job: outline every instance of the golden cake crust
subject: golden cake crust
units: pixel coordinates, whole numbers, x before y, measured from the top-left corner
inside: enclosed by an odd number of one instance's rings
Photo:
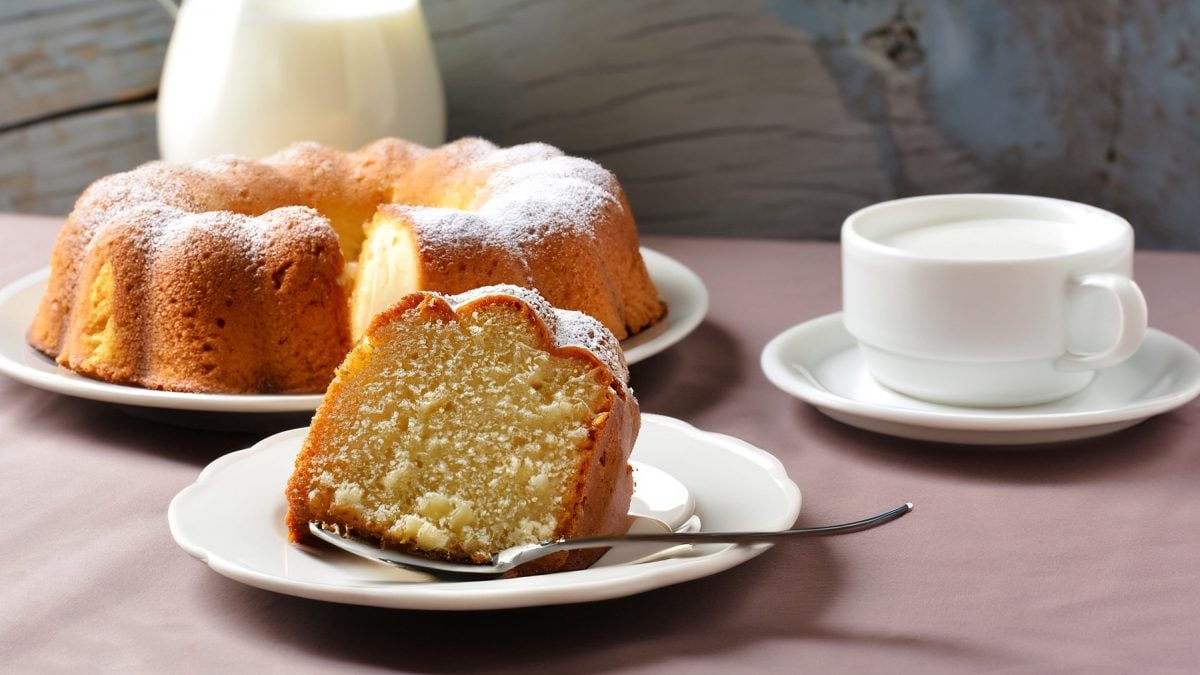
[[[286,491],[288,506],[286,522],[291,540],[304,543],[313,541],[307,524],[314,520],[338,525],[362,537],[381,542],[386,534],[362,518],[331,513],[328,490],[319,488],[314,479],[324,465],[317,459],[353,442],[347,438],[360,423],[353,412],[373,404],[362,392],[375,390],[360,381],[373,377],[369,366],[372,343],[393,322],[411,321],[453,323],[470,314],[498,307],[521,314],[538,335],[538,348],[553,355],[580,361],[604,389],[603,400],[589,414],[586,440],[575,449],[574,470],[552,538],[570,538],[622,533],[630,526],[628,511],[634,485],[628,459],[640,425],[638,403],[623,380],[629,375],[616,341],[600,324],[580,315],[554,310],[527,291],[514,287],[492,287],[449,298],[433,293],[414,293],[377,317],[365,336],[341,365],[317,413],[298,457]],[[519,567],[516,576],[585,568],[601,556],[603,550],[582,550],[559,553]]]
[[[181,166],[156,162],[99,180],[84,191],[55,242],[47,291],[27,335],[31,345],[70,369],[103,380],[169,390],[249,393],[320,391],[351,344],[350,309],[360,253],[373,221],[404,229],[420,259],[412,275],[421,290],[455,293],[486,284],[509,283],[539,289],[554,305],[593,314],[621,339],[659,320],[665,311],[638,251],[637,231],[620,184],[603,168],[540,143],[500,149],[484,140],[468,138],[432,149],[397,139],[382,139],[354,153],[341,152],[312,143],[298,143],[260,162],[224,157]]]

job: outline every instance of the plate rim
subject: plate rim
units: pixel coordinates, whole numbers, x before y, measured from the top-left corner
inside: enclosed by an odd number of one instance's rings
[[[652,248],[641,246],[640,251],[652,280],[660,292],[660,298],[668,304],[667,313],[663,320],[667,322],[664,331],[653,338],[641,342],[636,335],[622,342],[634,342],[633,347],[622,346],[628,365],[633,365],[663,351],[677,343],[694,331],[707,316],[710,304],[710,297],[706,286],[698,274],[676,259]],[[690,311],[684,313],[672,312],[672,308],[681,305]],[[679,291],[673,295],[663,292],[664,287]]]
[[[4,310],[18,297],[48,280],[50,268],[46,266],[15,279],[0,289],[0,332],[0,373],[30,386],[63,395],[121,405],[201,412],[254,413],[299,413],[315,411],[324,394],[217,394],[162,391],[133,386],[114,384],[81,376],[57,365],[25,343],[25,332],[33,316],[6,316]],[[691,309],[687,314],[672,316],[669,307],[664,331],[648,340],[634,344],[625,355],[630,365],[669,348],[695,330],[707,315],[709,304],[707,288],[697,274],[675,259],[655,250],[643,247],[641,251],[657,287],[661,279],[667,287],[678,290],[679,294],[663,300]],[[2,345],[17,339],[18,331],[24,352],[11,352]],[[45,371],[22,362],[28,358],[47,360]]]
[[[794,363],[784,358],[784,350],[803,336],[834,330],[845,335],[846,346],[830,355],[854,348],[853,340],[845,330],[840,311],[812,318],[787,328],[767,342],[761,353],[759,365],[770,382],[785,392],[819,408],[828,408],[844,414],[928,429],[963,431],[1019,433],[1060,430],[1104,425],[1143,419],[1181,407],[1200,395],[1200,376],[1193,377],[1188,385],[1119,409],[1099,409],[1059,412],[1018,412],[1022,409],[974,409],[926,410],[868,403],[837,394],[804,376],[789,372]],[[1189,361],[1195,371],[1200,374],[1200,353],[1185,342],[1161,330],[1148,328],[1146,334]]]
[[[259,453],[269,452],[281,442],[298,442],[307,432],[307,426],[274,434],[252,445],[217,458],[200,472],[195,481],[181,489],[171,501],[166,514],[171,535],[179,547],[220,575],[257,588],[315,600],[398,609],[427,610],[487,610],[590,602],[627,596],[720,573],[764,553],[771,545],[728,546],[704,556],[660,560],[636,566],[637,573],[618,579],[589,577],[586,570],[533,577],[468,582],[399,584],[377,587],[343,585],[310,581],[294,581],[239,564],[193,540],[181,524],[181,512],[206,482],[216,481],[223,472]],[[786,503],[786,510],[774,516],[781,530],[793,525],[800,512],[802,499],[800,490],[779,459],[767,451],[735,437],[704,430],[672,417],[647,413],[642,415],[643,427],[657,427],[695,438],[705,438],[715,447],[735,455],[761,470],[778,488]],[[642,462],[671,473],[667,467],[638,458]],[[553,581],[571,579],[570,585]]]

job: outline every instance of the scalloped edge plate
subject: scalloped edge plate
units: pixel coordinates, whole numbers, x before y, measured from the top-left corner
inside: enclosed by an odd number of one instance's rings
[[[583,570],[523,578],[460,582],[414,579],[412,573],[362,560],[338,550],[289,544],[283,521],[286,508],[283,491],[307,428],[276,434],[247,449],[218,458],[172,500],[168,512],[169,529],[179,546],[221,575],[255,587],[300,597],[335,602],[393,608],[437,610],[481,610],[584,602],[622,597],[722,572],[763,553],[770,545],[703,545],[688,556],[635,564],[599,565]],[[793,526],[800,512],[801,493],[774,455],[733,437],[704,431],[670,417],[646,414],[630,460],[662,470],[684,486],[693,498],[695,514],[704,530],[781,530]]]

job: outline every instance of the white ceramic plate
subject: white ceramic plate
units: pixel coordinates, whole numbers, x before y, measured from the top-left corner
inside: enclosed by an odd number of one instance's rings
[[[245,413],[279,413],[312,412],[320,402],[322,394],[286,395],[282,394],[242,395],[166,392],[106,383],[80,376],[63,368],[27,345],[25,335],[46,287],[50,268],[45,268],[10,283],[0,293],[0,372],[24,383],[61,394],[131,406],[189,411]],[[673,259],[650,249],[641,249],[649,271],[669,309],[665,320],[622,343],[628,362],[632,363],[646,358],[673,345],[695,329],[704,318],[708,307],[708,294],[703,282],[689,269]]]
[[[914,399],[879,385],[867,372],[855,342],[845,329],[839,312],[793,326],[769,342],[761,354],[761,365],[769,380],[783,390],[811,404],[834,419],[864,429],[907,438],[964,444],[1021,445],[1083,439],[1111,433],[1184,405],[1200,394],[1200,353],[1178,339],[1150,328],[1138,352],[1122,364],[1100,372],[1086,389],[1070,397],[1042,405],[999,409],[954,407]]]
[[[284,523],[284,487],[307,429],[297,429],[273,436],[248,449],[218,458],[172,501],[168,513],[169,527],[178,545],[219,573],[249,585],[295,596],[345,603],[409,609],[474,610],[585,602],[625,596],[709,575],[731,568],[762,553],[768,546],[705,545],[689,556],[636,564],[597,565],[585,570],[523,578],[465,582],[415,581],[411,573],[359,559],[337,550],[288,544]],[[800,511],[801,494],[776,457],[735,438],[699,430],[673,418],[646,414],[631,459],[661,470],[681,483],[694,500],[694,509],[704,530],[778,530],[792,527]],[[643,504],[665,501],[668,510],[679,503],[680,496],[640,494]]]
[[[668,305],[667,315],[661,322],[620,343],[629,365],[641,361],[670,347],[694,331],[707,314],[709,302],[708,292],[702,280],[691,270],[676,260],[656,251],[643,247],[641,251],[650,275],[662,298]]]

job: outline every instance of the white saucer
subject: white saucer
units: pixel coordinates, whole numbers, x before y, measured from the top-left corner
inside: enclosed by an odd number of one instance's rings
[[[209,465],[194,483],[172,499],[167,516],[172,536],[185,551],[208,564],[216,572],[249,585],[295,596],[337,602],[396,608],[454,610],[491,609],[582,602],[621,597],[717,573],[756,557],[770,546],[701,545],[689,556],[635,564],[598,564],[589,569],[534,577],[467,582],[442,582],[357,558],[337,550],[289,544],[283,522],[285,512],[284,487],[307,429],[296,429],[267,438],[251,448],[226,455]],[[677,521],[690,511],[687,500],[694,499],[694,511],[705,530],[781,530],[792,526],[800,511],[801,493],[774,456],[735,438],[702,431],[673,418],[646,414],[631,459],[674,480],[642,476],[633,512],[641,508]]]
[[[1200,354],[1183,341],[1151,328],[1138,352],[1123,364],[1100,372],[1088,388],[1070,397],[1042,405],[1001,409],[963,408],[924,402],[883,387],[868,375],[855,342],[845,329],[839,312],[793,326],[770,341],[761,354],[761,365],[769,380],[783,390],[811,404],[830,417],[867,430],[914,439],[966,444],[1019,445],[1083,439],[1114,432],[1188,403],[1200,393]]]
[[[240,395],[166,392],[113,384],[83,377],[61,367],[27,345],[25,336],[46,287],[50,268],[45,268],[12,282],[0,291],[0,372],[26,384],[61,394],[130,406],[187,411],[243,413],[282,413],[313,412],[321,400],[322,394],[286,395],[282,394]],[[708,295],[704,284],[696,274],[674,259],[644,247],[642,252],[651,276],[668,306],[668,314],[663,321],[640,334],[621,343],[628,362],[634,363],[670,347],[695,329],[707,313]],[[199,426],[205,426],[211,419],[196,419]]]

